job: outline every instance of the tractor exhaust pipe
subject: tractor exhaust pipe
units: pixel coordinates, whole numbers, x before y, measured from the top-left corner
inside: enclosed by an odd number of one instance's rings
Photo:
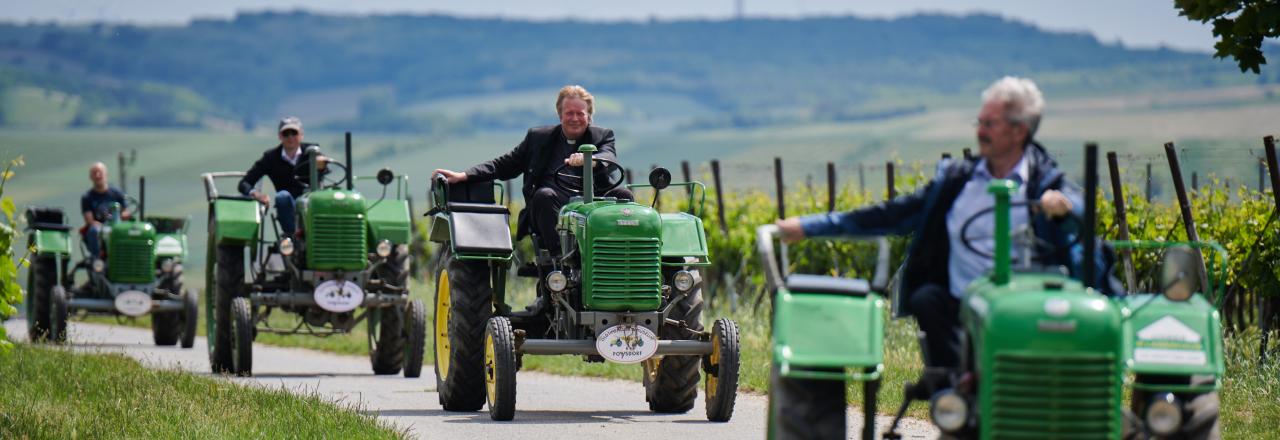
[[[1095,288],[1096,260],[1095,262],[1097,204],[1096,200],[1098,187],[1097,162],[1098,145],[1091,142],[1085,144],[1085,205],[1084,222],[1082,235],[1084,251],[1082,274],[1082,282],[1086,288]]]
[[[146,200],[145,183],[145,176],[139,176],[139,196],[138,219],[140,221],[145,221],[145,204]]]
[[[345,155],[346,165],[345,170],[346,174],[345,178],[346,182],[346,188],[348,191],[353,190],[353,179],[352,147],[351,132],[347,131],[345,134]]]
[[[598,151],[594,145],[589,144],[585,144],[579,147],[578,152],[583,154],[582,189],[583,199],[584,203],[589,203],[594,201],[593,153]]]

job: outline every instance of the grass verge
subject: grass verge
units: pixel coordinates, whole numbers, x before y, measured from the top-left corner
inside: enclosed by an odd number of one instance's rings
[[[0,369],[7,381],[0,389],[0,430],[5,438],[403,438],[403,434],[377,423],[374,417],[324,401],[314,396],[297,396],[283,390],[266,390],[198,376],[187,373],[144,368],[131,358],[116,354],[77,354],[64,349],[18,344],[10,356],[0,358]]]

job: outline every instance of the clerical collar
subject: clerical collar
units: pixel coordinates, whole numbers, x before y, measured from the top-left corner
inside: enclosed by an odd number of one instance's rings
[[[566,139],[566,142],[570,145],[575,145],[577,144],[577,140],[575,139]]]

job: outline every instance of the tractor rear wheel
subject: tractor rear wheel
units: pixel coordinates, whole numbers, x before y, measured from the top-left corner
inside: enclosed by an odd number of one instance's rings
[[[693,408],[697,394],[701,358],[697,356],[656,356],[644,362],[644,372],[643,381],[646,391],[646,397],[651,411],[662,413],[684,413]],[[701,279],[697,271],[693,271],[695,282],[694,287],[673,309],[669,317],[682,322],[691,330],[702,332],[701,314],[704,305],[701,293]],[[664,325],[659,328],[658,337],[662,340],[689,340],[691,336],[688,331],[672,325]],[[664,274],[664,279],[670,279],[670,274]]]
[[[403,307],[396,306],[377,309],[371,312],[378,316],[377,320],[372,319],[368,320],[369,332],[369,352],[374,373],[380,375],[388,375],[400,373],[404,358],[403,316],[404,312]]]
[[[52,342],[59,343],[63,343],[67,341],[67,324],[69,312],[68,304],[69,300],[65,288],[60,285],[55,285],[50,292],[51,317],[50,322],[50,334],[49,338]]]
[[[777,365],[771,369],[768,409],[768,437],[774,439],[846,438],[846,398],[844,381],[801,379],[782,377]]]
[[[154,343],[158,346],[171,346],[177,344],[181,335],[183,311],[172,311],[170,312],[156,312],[151,315],[151,323]],[[161,285],[160,288],[169,292],[181,295],[183,283],[181,276],[165,280]]]
[[[56,258],[47,256],[37,256],[32,261],[29,267],[27,301],[27,314],[28,336],[31,341],[46,341],[50,336],[51,306],[50,295],[54,286],[59,284],[56,279]]]
[[[243,247],[234,245],[218,245],[216,249],[216,263],[215,286],[212,290],[213,318],[207,322],[207,334],[210,341],[209,348],[210,363],[213,373],[234,373],[232,354],[232,300],[239,296],[244,280],[244,256]]]
[[[513,419],[516,399],[516,374],[517,368],[514,333],[507,317],[493,317],[488,322],[485,338],[484,361],[485,384],[488,407],[491,419],[497,421],[509,421]]]
[[[493,310],[492,300],[493,294],[488,263],[458,260],[445,250],[442,267],[437,276],[437,284],[434,317],[434,356],[438,395],[444,409],[450,411],[476,411],[482,408],[485,402],[484,363],[484,341],[485,329]]]
[[[426,313],[425,306],[422,300],[415,299],[409,303],[405,315],[405,320],[403,328],[405,332],[404,362],[403,373],[405,378],[415,378],[420,377],[425,349],[426,327]]]
[[[180,346],[183,348],[192,348],[197,334],[198,316],[199,318],[198,307],[199,295],[197,290],[193,289],[188,289],[183,292],[182,297],[183,309],[180,330]]]
[[[252,376],[252,348],[254,336],[254,324],[252,314],[252,306],[248,298],[234,298],[231,303],[231,310],[232,349],[233,373],[239,376]]]
[[[704,358],[704,369],[707,373],[704,393],[705,397],[706,413],[708,420],[718,422],[728,422],[732,416],[734,407],[739,376],[740,357],[739,344],[739,330],[734,321],[722,318],[715,321],[713,325],[711,340],[713,348],[712,353]]]

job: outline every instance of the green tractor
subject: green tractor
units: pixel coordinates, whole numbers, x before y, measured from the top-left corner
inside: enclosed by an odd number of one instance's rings
[[[29,207],[26,212],[29,246],[34,252],[29,268],[27,312],[29,333],[33,340],[65,342],[68,316],[75,312],[113,315],[124,318],[135,318],[150,314],[154,341],[157,345],[168,346],[179,344],[186,349],[194,345],[198,315],[196,290],[184,288],[183,265],[187,249],[186,218],[145,216],[145,176],[139,182],[140,190],[136,218],[123,220],[119,205],[114,207],[101,235],[101,255],[89,255],[82,241],[80,262],[70,266],[72,231],[61,208]],[[77,283],[77,273],[82,273],[83,282]]]
[[[766,286],[773,295],[771,327],[772,355],[767,427],[769,439],[846,438],[846,382],[861,382],[863,390],[863,439],[874,439],[878,389],[883,368],[883,348],[885,299],[877,292],[884,292],[887,285],[890,252],[888,240],[878,239],[878,258],[873,281],[806,274],[788,274],[787,246],[784,242],[775,254],[774,242],[780,233],[777,226],[770,224],[757,227],[757,248],[764,270]]]
[[[250,197],[218,193],[216,182],[220,179],[241,179],[243,172],[219,172],[202,174],[208,203],[209,226],[207,270],[206,321],[211,370],[245,376],[252,375],[252,343],[259,332],[324,336],[349,333],[362,321],[367,322],[369,353],[374,374],[401,374],[410,378],[420,376],[425,340],[425,309],[421,300],[411,299],[409,282],[411,223],[407,176],[397,176],[385,168],[370,177],[352,177],[351,135],[346,133],[346,164],[330,160],[328,164],[342,169],[341,178],[324,175],[315,167],[319,147],[308,147],[308,165],[296,172],[314,182],[297,201],[300,232],[291,237],[281,236],[273,215],[269,223],[275,239],[269,239],[264,224],[266,207]],[[375,179],[381,186],[381,197],[371,200],[355,189],[355,180]],[[277,309],[294,317],[290,325],[273,327],[268,317]],[[387,193],[394,182],[393,196]]]
[[[1109,297],[1056,267],[1036,267],[1027,257],[1037,245],[1027,232],[1010,234],[1010,199],[1018,184],[998,179],[988,186],[996,201],[993,209],[975,215],[995,214],[994,271],[969,285],[960,305],[963,329],[961,366],[957,369],[927,368],[919,382],[906,385],[904,402],[898,413],[899,420],[912,400],[928,400],[933,423],[949,438],[1158,438],[1201,439],[1220,438],[1217,391],[1223,371],[1222,344],[1218,312],[1204,297],[1217,294],[1209,283],[1202,288],[1200,260],[1189,249],[1216,249],[1219,267],[1225,267],[1225,251],[1209,243],[1154,243],[1112,242],[1117,247],[1166,250],[1158,292]],[[1079,221],[1084,260],[1081,280],[1093,280],[1095,239],[1096,147],[1086,149],[1085,219]],[[1018,268],[1011,261],[1011,244],[1016,239],[1024,248]],[[1132,390],[1129,408],[1123,406],[1126,385]],[[884,438],[898,438],[896,421]],[[973,249],[967,236],[968,222],[961,238]]]
[[[440,243],[442,257],[437,279],[435,314],[435,361],[440,404],[449,411],[477,411],[487,403],[491,419],[503,421],[515,418],[516,375],[524,355],[581,355],[588,362],[642,363],[645,394],[651,411],[662,413],[685,413],[694,407],[701,374],[705,374],[706,417],[712,421],[728,421],[732,415],[738,381],[739,351],[738,327],[732,320],[718,319],[708,329],[702,324],[703,301],[700,268],[709,264],[702,221],[692,212],[695,188],[706,190],[699,183],[681,183],[689,189],[690,212],[664,213],[632,201],[593,196],[597,177],[605,177],[602,185],[612,189],[623,182],[622,168],[612,161],[593,159],[594,145],[583,145],[577,150],[585,156],[580,177],[564,166],[555,173],[557,186],[575,195],[560,211],[558,227],[561,251],[557,256],[539,248],[536,262],[517,271],[519,275],[537,277],[537,300],[523,311],[513,311],[506,303],[506,279],[513,257],[509,212],[501,202],[495,203],[494,190],[501,184],[486,182],[447,183],[441,175],[432,179],[430,240]],[[631,185],[654,188],[655,196],[672,183],[669,171],[659,168],[650,173],[650,185]],[[602,168],[605,176],[596,176],[593,168]]]

